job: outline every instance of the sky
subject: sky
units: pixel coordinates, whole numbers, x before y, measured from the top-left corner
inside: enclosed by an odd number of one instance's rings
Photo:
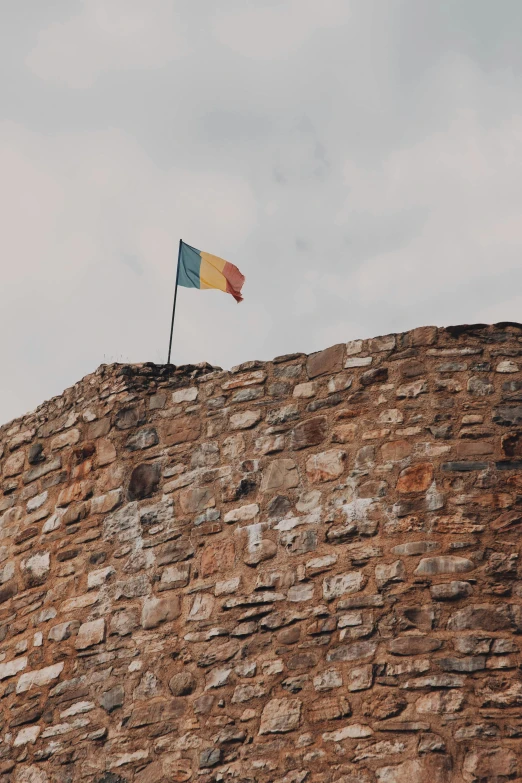
[[[177,364],[205,361],[224,367],[296,351],[311,352],[340,342],[429,325],[522,320],[522,61],[520,0],[187,0],[0,0],[0,348],[1,352],[0,423],[23,414],[107,362],[166,362],[179,239],[236,264],[246,276],[241,305],[222,292],[179,289],[172,361]]]

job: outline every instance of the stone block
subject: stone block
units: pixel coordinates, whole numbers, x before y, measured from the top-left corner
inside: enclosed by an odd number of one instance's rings
[[[343,344],[339,344],[309,356],[307,362],[307,373],[310,380],[319,376],[340,371],[342,368],[345,348]]]

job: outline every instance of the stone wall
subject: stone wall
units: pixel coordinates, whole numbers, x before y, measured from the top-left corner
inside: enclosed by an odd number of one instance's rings
[[[407,333],[338,345],[314,355],[282,356],[269,363],[250,362],[226,373],[211,367],[104,366],[59,397],[0,430],[0,693],[1,697],[0,780],[4,783],[151,783],[228,781],[235,783],[435,783],[522,780],[522,679],[521,675],[522,583],[519,556],[522,504],[522,327],[515,324],[438,329],[427,326]]]

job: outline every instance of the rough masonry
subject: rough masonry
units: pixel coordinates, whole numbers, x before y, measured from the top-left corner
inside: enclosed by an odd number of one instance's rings
[[[522,780],[522,568],[519,555],[522,526],[522,325],[508,323],[447,328],[423,327],[406,333],[337,345],[317,354],[281,356],[271,362],[250,362],[226,372],[207,366],[105,365],[57,398],[0,429],[0,781],[19,783],[211,783],[478,783]]]

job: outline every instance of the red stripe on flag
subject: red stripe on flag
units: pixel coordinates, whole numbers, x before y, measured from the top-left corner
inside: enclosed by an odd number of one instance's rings
[[[245,277],[236,266],[226,261],[222,272],[227,282],[227,292],[231,294],[239,304],[243,299],[241,292],[242,287],[245,281]]]

